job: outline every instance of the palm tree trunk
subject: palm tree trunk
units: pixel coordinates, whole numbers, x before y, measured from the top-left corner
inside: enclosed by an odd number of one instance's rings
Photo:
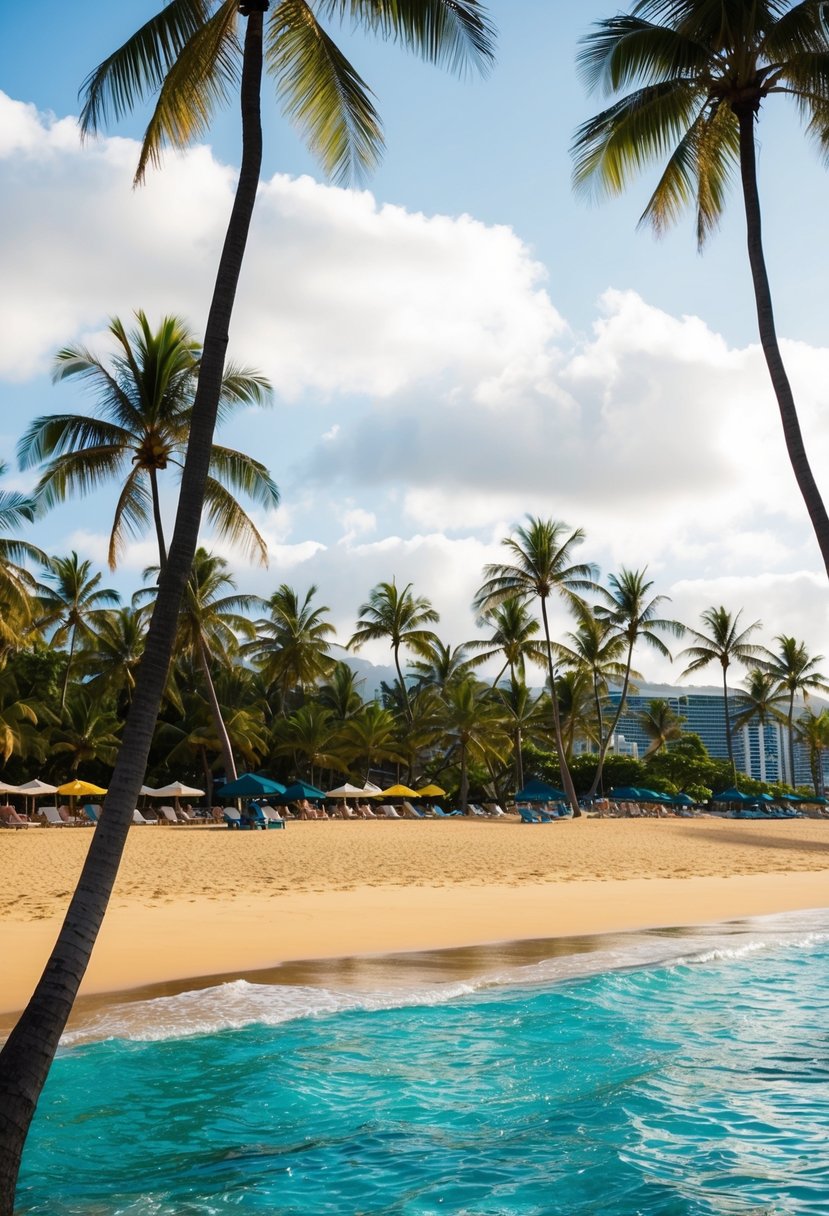
[[[562,781],[562,785],[573,812],[574,817],[580,817],[581,813],[575,789],[566,759],[562,736],[556,684],[552,654],[552,648],[546,606],[546,601],[542,596],[541,605],[548,660],[548,669],[551,691],[555,737],[559,760],[559,768]]]
[[[787,721],[788,736],[789,777],[792,788],[795,788],[794,750],[793,727],[794,699],[794,690],[792,689],[790,693],[789,709]]]
[[[761,344],[778,404],[787,450],[795,477],[808,511],[826,569],[829,575],[829,517],[809,464],[792,391],[779,348],[762,242],[761,216],[757,183],[754,127],[756,116],[753,105],[737,110],[740,132],[740,167],[746,218],[748,252],[753,282]]]
[[[402,695],[404,710],[408,722],[411,727],[413,719],[412,713],[408,698],[408,694],[400,664],[399,659],[399,645],[394,645],[393,650],[394,662],[397,673]]]
[[[462,815],[465,816],[468,814],[468,787],[467,752],[465,743],[461,740],[460,753],[461,781],[460,784],[460,799]]]
[[[157,470],[151,466],[149,470],[153,515],[157,538],[159,557],[159,571],[163,570],[167,560],[167,552],[162,523],[157,475]]]
[[[258,185],[262,149],[260,111],[264,0],[250,0],[245,40],[241,90],[243,149],[239,180],[211,301],[174,533],[138,673],[136,689],[100,821],[91,840],[84,866],[54,949],[29,1003],[0,1053],[0,1216],[12,1216],[17,1178],[25,1140],[49,1069],[88,963],[114,885],[150,749],[176,635],[180,609],[197,544],[232,311]]]
[[[211,713],[219,739],[226,779],[230,781],[236,781],[237,773],[232,747],[227,728],[224,722],[211,674],[208,654],[204,640],[200,636],[198,646],[198,653],[199,661],[205,681]]]
[[[610,741],[614,735],[624,708],[628,691],[632,666],[632,659],[634,640],[630,639],[629,643],[626,667],[621,694],[618,706],[606,736],[600,746],[599,759],[595,776],[589,791],[589,797],[594,797],[602,779],[603,767]]]
[[[64,720],[66,702],[70,672],[75,650],[77,631],[76,627],[73,627],[65,672],[62,687],[60,705],[60,723],[63,724]]]
[[[723,665],[723,691],[725,724],[728,758],[731,767],[733,783],[736,787],[737,781],[736,767],[734,761],[730,718],[728,700],[727,677],[727,665]]]

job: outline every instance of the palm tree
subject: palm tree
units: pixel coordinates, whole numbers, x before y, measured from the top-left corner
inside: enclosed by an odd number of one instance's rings
[[[144,646],[145,626],[144,614],[132,606],[107,610],[101,617],[90,638],[83,659],[84,672],[89,675],[86,687],[96,695],[100,692],[114,697],[120,709],[129,707],[135,686],[135,676]]]
[[[81,768],[94,764],[102,764],[108,767],[113,763],[119,743],[120,721],[113,708],[83,688],[68,700],[65,719],[57,729],[51,747],[52,754],[69,757],[69,770],[76,775]]]
[[[558,673],[556,687],[559,714],[562,734],[568,766],[572,760],[575,743],[579,739],[595,742],[597,737],[597,725],[594,718],[594,701],[592,681],[589,672],[583,668],[572,668]]]
[[[580,528],[571,532],[565,523],[527,516],[527,524],[516,528],[515,535],[503,539],[502,544],[509,552],[513,562],[488,564],[484,572],[486,580],[475,597],[474,606],[484,616],[500,605],[517,598],[525,602],[537,597],[540,602],[545,643],[549,684],[552,691],[552,708],[555,740],[563,786],[575,816],[581,815],[578,800],[567,763],[561,729],[552,646],[547,609],[547,600],[554,592],[572,607],[580,602],[578,592],[595,589],[596,568],[591,564],[571,563],[573,549],[584,541],[584,533]]]
[[[468,643],[469,648],[478,652],[471,665],[477,667],[494,657],[503,657],[504,663],[493,682],[496,687],[508,668],[511,681],[524,681],[526,677],[526,663],[527,659],[543,668],[546,664],[547,658],[544,648],[537,639],[540,628],[539,622],[533,617],[525,600],[513,598],[495,606],[478,623],[480,627],[487,627],[492,630],[490,638],[473,640]]]
[[[438,637],[433,642],[426,645],[421,652],[422,658],[413,661],[410,665],[410,672],[416,689],[431,688],[442,690],[453,681],[463,677],[473,663],[468,653],[471,643],[462,643],[455,647],[443,643]]]
[[[624,657],[625,644],[623,636],[616,630],[610,621],[597,615],[593,606],[584,603],[576,605],[577,625],[575,632],[569,632],[564,636],[570,641],[571,647],[560,644],[556,647],[562,665],[586,670],[591,676],[598,738],[600,750],[604,739],[603,702],[608,692],[609,680],[622,681],[626,672],[626,665],[620,661]],[[640,679],[639,673],[631,670],[629,676]]]
[[[630,14],[604,19],[584,38],[578,64],[590,87],[615,95],[633,89],[579,128],[574,143],[576,185],[621,194],[631,176],[651,160],[671,155],[640,221],[661,235],[689,205],[695,206],[697,238],[700,249],[723,215],[728,184],[739,169],[745,211],[748,249],[762,347],[779,408],[789,457],[829,574],[829,518],[809,464],[793,396],[779,348],[763,248],[756,162],[756,125],[762,105],[772,94],[791,96],[823,152],[829,143],[829,34],[824,5],[816,0],[758,0],[742,3],[706,0],[638,0]]]
[[[515,791],[521,790],[524,786],[523,743],[528,738],[539,744],[546,744],[549,734],[545,712],[547,698],[542,694],[533,695],[525,684],[518,681],[512,681],[508,687],[500,686],[495,690],[502,701],[505,721],[511,736],[513,746]]]
[[[300,128],[327,170],[346,176],[351,169],[371,165],[382,145],[379,121],[364,84],[303,0],[172,0],[87,78],[81,121],[83,134],[95,133],[112,113],[116,118],[155,93],[158,99],[145,135],[137,172],[139,181],[166,143],[182,147],[207,131],[216,105],[229,99],[238,81],[242,127],[242,156],[236,191],[209,309],[175,525],[130,712],[105,803],[107,812],[90,845],[80,880],[59,937],[36,991],[0,1053],[0,1216],[11,1216],[21,1155],[36,1104],[91,953],[115,881],[146,764],[175,641],[179,613],[197,544],[219,406],[231,318],[258,186],[262,155],[260,96],[264,57],[286,114]],[[493,33],[479,0],[350,0],[353,21],[434,61],[460,69],[471,63],[484,68],[491,62]],[[345,6],[329,0],[323,11],[345,13]],[[264,19],[270,9],[266,44]]]
[[[238,593],[226,560],[199,547],[194,556],[192,568],[180,614],[176,648],[178,654],[195,662],[201,672],[227,780],[235,780],[237,775],[232,744],[217,695],[211,670],[216,663],[227,665],[239,649],[238,635],[250,637],[254,627],[247,614],[262,603],[256,596]],[[151,585],[136,593],[134,603],[151,604],[157,595],[158,567],[151,567],[144,571],[145,580],[151,580]]]
[[[364,704],[359,686],[365,683],[365,679],[357,676],[353,669],[344,662],[336,662],[330,674],[328,682],[321,685],[317,691],[316,699],[318,703],[331,710],[338,721],[343,722],[358,713]]]
[[[702,613],[701,620],[709,632],[705,634],[689,627],[687,631],[695,641],[695,645],[684,650],[680,653],[689,657],[691,661],[683,672],[681,678],[704,668],[715,661],[720,663],[722,671],[725,724],[728,758],[732,772],[732,779],[736,783],[736,768],[733,755],[732,732],[729,711],[727,678],[729,666],[735,661],[747,663],[753,659],[767,657],[766,649],[749,641],[750,635],[762,626],[758,620],[741,630],[739,626],[741,611],[734,616],[723,607],[711,607]]]
[[[364,782],[368,781],[371,771],[383,762],[401,763],[406,759],[404,751],[400,744],[397,723],[393,714],[389,709],[372,702],[366,704],[358,713],[347,720],[337,732],[335,748],[337,756],[350,768],[360,774]]]
[[[829,710],[825,709],[818,714],[807,712],[802,715],[796,725],[797,738],[808,749],[814,788],[816,797],[825,797],[825,789],[823,755],[829,748]]]
[[[68,414],[42,416],[34,420],[17,446],[21,468],[47,462],[35,492],[36,499],[48,509],[75,493],[83,495],[114,479],[121,484],[109,541],[108,563],[114,569],[129,537],[143,534],[152,518],[156,532],[160,567],[165,564],[167,551],[162,521],[159,474],[171,466],[181,469],[185,455],[202,355],[196,338],[179,317],[165,316],[155,331],[141,310],[136,312],[137,326],[129,332],[119,318],[112,318],[109,327],[117,352],[107,361],[83,347],[66,348],[56,355],[54,381],[77,377],[87,385],[97,404],[93,416]],[[206,513],[219,535],[240,543],[247,554],[265,564],[268,554],[263,538],[230,490],[245,493],[263,507],[277,507],[280,495],[266,468],[246,454],[213,444],[205,492]],[[259,372],[229,364],[222,378],[218,410],[222,422],[238,408],[269,403],[271,386]]]
[[[670,651],[658,635],[662,631],[680,637],[685,629],[679,622],[656,616],[668,597],[661,595],[650,597],[653,581],[646,579],[646,569],[634,571],[622,567],[618,575],[609,575],[610,589],[599,588],[603,602],[595,607],[595,615],[610,626],[624,643],[626,651],[625,671],[620,697],[613,720],[601,745],[598,765],[590,792],[591,796],[595,794],[600,785],[605,757],[611,740],[614,736],[625,705],[632,673],[633,650],[640,640],[661,655],[671,659]]]
[[[35,729],[44,714],[43,707],[33,699],[21,696],[18,681],[10,667],[0,668],[0,756],[5,764],[14,755],[25,756],[29,754],[36,754],[41,750],[39,737]]]
[[[51,644],[58,647],[69,646],[60,700],[60,716],[62,717],[66,703],[69,682],[77,645],[93,638],[96,623],[101,621],[109,608],[119,603],[121,597],[112,589],[99,587],[103,575],[99,572],[92,574],[92,563],[88,560],[81,561],[74,550],[69,557],[50,557],[44,576],[45,582],[38,597],[38,624],[40,628],[51,632]]]
[[[815,669],[824,659],[823,655],[810,656],[805,644],[788,635],[779,635],[774,639],[778,646],[778,651],[773,655],[768,669],[770,674],[788,694],[788,709],[787,716],[789,779],[791,785],[795,786],[794,751],[794,702],[797,694],[801,693],[805,701],[811,691],[829,691],[825,676]]]
[[[651,741],[644,755],[645,760],[655,755],[670,742],[674,742],[682,737],[684,724],[686,719],[676,713],[667,701],[661,698],[654,698],[649,701],[645,709],[637,715],[640,725]]]
[[[311,586],[301,603],[298,593],[286,584],[282,584],[266,603],[271,616],[256,621],[257,638],[244,647],[244,652],[251,655],[267,681],[279,689],[284,713],[289,695],[298,689],[301,697],[307,687],[330,675],[335,666],[330,654],[331,644],[328,639],[335,634],[334,626],[322,617],[330,610],[324,606],[312,608],[312,601],[317,592],[317,586]]]
[[[393,578],[391,583],[381,582],[370,592],[369,600],[360,607],[356,630],[347,644],[348,649],[356,651],[370,641],[388,639],[392,650],[405,714],[411,722],[411,709],[400,662],[400,651],[402,647],[426,657],[438,641],[437,636],[424,626],[439,621],[439,616],[426,597],[415,597],[410,582],[401,591]]]
[[[29,523],[34,519],[36,507],[33,499],[16,491],[0,491],[0,649],[4,650],[19,646],[21,638],[32,622],[32,597],[38,587],[36,581],[21,563],[31,561],[41,565],[47,564],[49,558],[38,548],[14,536],[4,535],[8,529],[14,531],[23,523]],[[0,459],[0,478],[7,473],[8,464]]]
[[[467,815],[469,786],[468,773],[470,761],[479,760],[485,762],[491,759],[502,761],[509,755],[510,736],[506,726],[500,698],[493,694],[492,688],[469,675],[447,687],[444,696],[443,726],[448,742],[447,759],[456,756],[460,769],[460,810]]]
[[[765,781],[765,748],[763,742],[764,731],[767,726],[785,722],[786,718],[779,707],[787,699],[778,679],[767,670],[755,667],[748,671],[743,690],[739,694],[735,715],[732,722],[732,729],[741,729],[756,721],[760,735],[760,779]]]

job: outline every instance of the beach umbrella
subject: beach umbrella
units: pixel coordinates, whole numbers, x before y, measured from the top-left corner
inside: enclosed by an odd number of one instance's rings
[[[674,796],[672,800],[675,805],[685,805],[683,806],[693,805],[693,799],[686,793],[682,792]]]
[[[287,803],[304,799],[312,799],[317,800],[324,799],[328,796],[325,792],[309,784],[302,781],[297,781],[286,788],[282,794],[276,800],[280,803]]]
[[[446,791],[437,785],[435,784],[430,784],[420,788],[417,792],[418,797],[442,797],[446,795]]]
[[[635,787],[615,787],[610,790],[610,797],[616,799],[620,799],[624,801],[638,801],[642,795],[642,791]]]
[[[417,792],[406,786],[401,784],[395,784],[385,790],[374,796],[390,797],[395,798],[405,798],[418,797]]]
[[[565,799],[565,795],[563,791],[538,779],[534,778],[525,784],[522,790],[518,791],[515,795],[515,802],[545,802]]]
[[[285,786],[278,782],[256,774],[245,773],[233,781],[225,784],[216,791],[220,797],[243,798],[282,795],[285,791]]]
[[[80,779],[75,779],[58,786],[55,792],[65,796],[76,797],[85,797],[95,795],[105,795],[107,790],[92,783],[84,781]]]
[[[355,786],[349,783],[346,783],[335,789],[327,791],[326,797],[331,798],[341,798],[345,799],[358,797],[362,798],[366,796],[366,790]]]
[[[149,796],[156,797],[170,797],[174,798],[189,797],[199,797],[204,795],[205,791],[197,788],[188,786],[181,782],[176,781],[164,786],[153,789],[145,787]]]
[[[20,789],[19,787],[6,783],[0,781],[0,794],[20,793]]]
[[[731,787],[712,795],[710,801],[739,802],[749,801],[750,797],[733,787]]]
[[[363,793],[367,795],[372,794],[380,793],[380,787],[369,781],[366,781],[363,788]]]
[[[41,781],[38,779],[34,779],[18,787],[16,792],[24,794],[29,797],[35,797],[47,794],[54,794],[58,792],[57,787]]]

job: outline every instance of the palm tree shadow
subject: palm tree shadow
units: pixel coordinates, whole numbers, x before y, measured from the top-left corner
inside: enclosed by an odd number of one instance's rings
[[[733,830],[720,831],[709,828],[688,826],[685,833],[696,840],[702,837],[720,844],[724,843],[776,850],[810,854],[817,853],[829,853],[829,836],[825,842],[788,835],[770,835]]]

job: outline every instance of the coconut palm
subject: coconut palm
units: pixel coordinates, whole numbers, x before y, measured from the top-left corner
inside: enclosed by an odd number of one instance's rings
[[[42,566],[48,562],[46,555],[38,548],[14,535],[21,524],[30,523],[34,519],[36,507],[33,499],[16,491],[0,491],[0,652],[19,646],[21,639],[32,624],[32,597],[38,588],[35,579],[21,563],[29,561]],[[0,478],[6,474],[9,465],[0,459]]]
[[[763,248],[756,160],[756,127],[763,104],[774,95],[791,96],[823,154],[829,146],[829,34],[824,5],[816,0],[752,0],[639,0],[629,13],[601,20],[584,39],[578,65],[589,86],[619,98],[577,130],[574,144],[576,185],[619,195],[633,175],[648,162],[668,156],[667,164],[640,220],[661,235],[689,205],[695,207],[697,238],[700,248],[721,219],[730,181],[739,173],[745,210],[749,257],[762,347],[779,407],[788,454],[829,573],[829,518],[809,464],[792,392],[779,348]]]
[[[282,107],[328,170],[344,178],[353,167],[369,166],[383,146],[378,117],[362,80],[322,26],[308,0],[172,0],[92,73],[85,84],[80,128],[88,136],[153,95],[158,98],[144,138],[137,171],[139,181],[166,143],[181,147],[207,132],[215,109],[238,89],[242,124],[242,156],[235,196],[208,314],[175,525],[130,712],[106,800],[107,814],[92,839],[78,888],[57,943],[31,1001],[0,1053],[0,1092],[5,1116],[0,1123],[0,1216],[10,1216],[23,1147],[36,1104],[92,950],[114,884],[145,769],[178,626],[179,613],[198,540],[233,307],[254,208],[262,158],[260,100],[263,59],[274,78]],[[354,22],[433,61],[461,70],[469,64],[485,67],[491,62],[493,34],[479,0],[322,0],[314,6],[330,16],[349,12]]]
[[[455,647],[443,643],[438,637],[433,642],[428,644],[421,653],[422,657],[411,662],[409,669],[415,689],[432,688],[441,690],[455,680],[463,677],[473,663],[469,655],[470,643],[462,643]]]
[[[787,721],[780,707],[786,702],[786,695],[778,679],[767,670],[755,667],[748,671],[743,688],[739,693],[732,722],[732,728],[737,731],[756,722],[760,733],[760,779],[765,781],[765,748],[762,741],[765,727]]]
[[[407,758],[399,739],[398,723],[393,713],[385,707],[372,702],[365,705],[359,712],[348,719],[337,732],[336,743],[336,754],[349,770],[359,773],[364,782],[368,781],[372,770],[386,762],[401,763]]]
[[[298,692],[301,698],[307,688],[332,673],[334,666],[329,638],[335,634],[334,626],[322,616],[330,610],[326,606],[311,607],[318,588],[311,585],[301,602],[298,591],[283,583],[267,602],[269,617],[255,621],[257,638],[242,649],[251,656],[267,682],[279,690],[284,713],[290,694]]]
[[[525,783],[523,761],[523,743],[528,739],[540,745],[546,744],[549,736],[548,721],[548,704],[544,694],[533,694],[524,683],[514,680],[507,686],[499,685],[495,691],[502,701],[505,724],[510,733],[513,747],[515,791],[521,790]]]
[[[34,494],[43,507],[51,508],[75,494],[83,495],[115,480],[120,486],[108,548],[108,565],[114,570],[129,538],[141,535],[153,520],[161,567],[165,564],[167,549],[163,528],[159,476],[170,467],[180,471],[185,456],[202,353],[196,337],[179,317],[165,316],[156,330],[139,309],[135,328],[129,331],[117,316],[108,325],[116,350],[110,358],[101,358],[85,347],[68,347],[57,354],[53,378],[58,381],[76,377],[85,384],[96,404],[92,416],[72,414],[46,415],[35,419],[17,445],[21,468],[46,463]],[[245,553],[265,564],[268,552],[262,537],[231,491],[241,492],[266,509],[279,505],[278,489],[264,466],[246,454],[213,444],[205,492],[205,514],[219,535],[240,544]],[[220,421],[228,420],[237,409],[270,402],[270,385],[259,372],[229,364],[223,373],[218,410]]]
[[[235,780],[237,775],[232,743],[217,695],[212,672],[214,665],[227,665],[239,650],[239,636],[250,638],[254,628],[248,614],[262,603],[256,596],[238,593],[226,560],[199,547],[195,554],[185,597],[181,609],[176,648],[178,654],[194,661],[202,676],[227,780]],[[149,567],[144,572],[144,578],[152,583],[134,596],[135,604],[152,604],[157,597],[158,567]]]
[[[547,601],[554,593],[572,607],[581,602],[579,592],[595,589],[596,568],[590,563],[572,563],[572,550],[585,539],[582,529],[570,530],[565,523],[528,516],[526,524],[516,528],[515,534],[503,539],[502,544],[509,552],[512,562],[487,564],[484,572],[486,580],[475,597],[474,606],[483,616],[516,597],[526,603],[536,597],[540,603],[545,642],[548,678],[552,694],[552,715],[562,783],[575,816],[581,815],[577,797],[567,763],[561,730]]]
[[[336,725],[331,711],[316,703],[310,702],[299,708],[286,718],[276,720],[273,727],[273,750],[275,754],[291,756],[296,770],[307,774],[311,784],[315,784],[317,769],[335,767],[338,761],[338,756],[334,749]]]
[[[805,644],[791,636],[779,635],[774,640],[778,646],[777,652],[773,653],[768,669],[771,676],[776,679],[788,695],[788,706],[787,717],[789,782],[795,786],[794,751],[794,700],[799,692],[806,701],[811,691],[829,691],[826,677],[816,669],[825,658],[821,655],[810,656]]]
[[[595,743],[597,739],[597,725],[594,714],[594,693],[592,680],[589,672],[583,668],[572,668],[558,672],[556,690],[561,729],[568,765],[572,762],[574,746],[578,739]]]
[[[0,668],[0,756],[5,764],[14,755],[25,757],[30,754],[42,753],[41,740],[35,728],[44,716],[44,709],[35,699],[21,696],[17,678],[11,667]]]
[[[60,714],[62,718],[66,704],[68,688],[77,646],[93,638],[96,624],[102,620],[109,608],[119,603],[120,597],[114,589],[100,587],[102,576],[100,572],[92,573],[92,562],[80,559],[74,550],[69,557],[49,557],[38,599],[38,626],[50,634],[51,645],[59,647],[68,647],[66,667],[60,697]]]
[[[336,662],[330,674],[328,682],[321,685],[317,690],[316,699],[319,704],[331,710],[337,720],[343,722],[360,711],[364,703],[358,687],[365,683],[365,679],[359,676],[345,662]]]
[[[448,745],[446,755],[447,760],[456,759],[460,770],[460,809],[465,816],[468,812],[469,776],[469,763],[478,760],[485,763],[492,760],[502,762],[508,757],[511,740],[504,716],[502,703],[491,687],[468,675],[448,686],[444,694],[443,726]]]
[[[381,582],[370,593],[368,601],[360,607],[356,630],[347,643],[347,648],[358,652],[368,641],[388,640],[392,649],[405,715],[411,721],[411,709],[400,661],[400,650],[404,647],[416,654],[427,657],[438,641],[437,636],[425,626],[439,621],[439,616],[426,597],[416,597],[412,592],[412,583],[399,590],[394,579],[390,582]]]
[[[68,758],[69,769],[75,775],[81,770],[88,772],[91,764],[111,767],[117,752],[121,723],[113,708],[85,689],[80,689],[69,698],[64,719],[56,730],[50,749],[53,754]]]
[[[811,712],[805,712],[795,725],[796,735],[798,739],[808,750],[815,794],[818,797],[825,797],[825,786],[823,756],[829,749],[829,710],[824,709],[818,715]]]
[[[133,607],[122,607],[106,611],[99,619],[88,641],[83,657],[83,670],[88,676],[86,687],[96,695],[101,694],[113,696],[121,709],[128,707],[135,687],[135,674],[143,651],[146,623],[144,614]]]
[[[585,670],[589,673],[592,683],[596,725],[600,750],[604,739],[603,702],[608,692],[610,680],[618,682],[624,679],[627,667],[623,661],[626,641],[609,620],[597,615],[592,605],[584,603],[575,605],[577,628],[564,635],[572,645],[559,644],[556,648],[562,666]],[[640,679],[639,673],[631,670],[628,676]]]
[[[663,595],[651,596],[654,581],[646,579],[646,569],[635,571],[622,567],[617,575],[609,575],[609,589],[600,588],[601,601],[594,610],[598,619],[607,623],[625,645],[625,669],[619,701],[612,721],[601,745],[597,768],[590,792],[591,796],[595,794],[601,782],[604,761],[610,741],[614,736],[625,705],[630,683],[634,649],[639,642],[643,642],[662,656],[671,658],[670,650],[660,637],[659,633],[669,633],[680,638],[685,629],[679,622],[656,615],[669,598]]]
[[[538,620],[533,617],[525,600],[513,598],[495,606],[478,621],[479,626],[492,631],[487,639],[475,639],[468,643],[469,648],[478,652],[471,665],[477,667],[495,657],[503,658],[504,662],[493,682],[493,686],[497,686],[508,668],[511,681],[524,681],[526,677],[526,660],[532,661],[544,669],[547,659],[545,650],[537,637],[541,628]]]
[[[654,698],[649,700],[645,709],[636,715],[639,724],[651,741],[644,755],[645,760],[658,754],[668,743],[678,741],[682,736],[685,719],[674,711],[668,702],[662,698]]]
[[[706,609],[700,617],[708,633],[699,632],[689,627],[687,631],[696,643],[680,652],[691,660],[680,678],[703,669],[713,662],[719,662],[722,672],[724,713],[728,758],[732,773],[732,779],[736,784],[736,768],[733,755],[732,730],[728,699],[728,669],[734,661],[746,664],[759,657],[764,660],[768,654],[765,648],[749,641],[750,637],[761,626],[761,622],[756,621],[744,628],[740,628],[741,611],[734,616],[723,606]]]

